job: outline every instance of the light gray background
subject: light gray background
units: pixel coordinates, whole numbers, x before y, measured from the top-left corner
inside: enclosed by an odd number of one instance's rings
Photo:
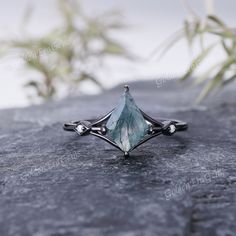
[[[108,88],[117,85],[118,83],[131,81],[131,80],[163,77],[174,78],[182,74],[186,69],[191,58],[195,55],[198,50],[197,44],[190,54],[184,40],[176,45],[161,61],[157,61],[155,56],[150,58],[151,54],[160,43],[161,43],[171,34],[182,27],[183,21],[187,14],[180,0],[151,0],[147,1],[141,0],[87,0],[82,2],[85,9],[88,14],[96,14],[112,8],[120,9],[123,13],[123,19],[130,27],[116,36],[125,43],[129,49],[145,60],[141,61],[130,62],[128,61],[110,60],[106,71],[98,71],[99,78]],[[33,16],[27,28],[28,32],[34,35],[40,35],[48,31],[60,21],[60,17],[55,6],[55,0],[43,0],[39,1],[35,0],[0,0],[0,38],[4,39],[20,37],[20,33],[21,21],[24,11],[28,5],[32,6],[34,10]],[[12,56],[11,57],[0,60],[0,108],[20,106],[27,106],[29,102],[22,87],[26,80],[33,76],[21,68],[22,62],[20,58]],[[215,0],[215,12],[220,16],[232,27],[236,24],[235,19],[236,1],[232,0],[223,1],[221,0]],[[189,3],[199,15],[203,16],[206,11],[204,1],[190,0]],[[222,51],[218,51],[206,62],[218,61],[223,55]],[[90,85],[85,85],[88,92],[92,93],[97,91]]]

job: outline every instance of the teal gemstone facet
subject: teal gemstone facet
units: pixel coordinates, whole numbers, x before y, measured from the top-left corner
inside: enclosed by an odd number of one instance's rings
[[[142,114],[137,106],[134,101],[134,100],[127,89],[121,98],[117,106],[112,113],[106,125],[107,129],[107,134],[108,138],[118,145],[123,152],[128,152],[140,142],[144,139],[148,132],[149,127]]]

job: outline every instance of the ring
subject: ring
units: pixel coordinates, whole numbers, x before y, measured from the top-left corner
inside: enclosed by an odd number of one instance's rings
[[[149,116],[139,109],[134,100],[130,94],[128,85],[124,85],[125,90],[119,101],[118,105],[110,112],[106,115],[99,119],[85,120],[77,121],[64,124],[63,129],[66,131],[72,131],[77,133],[81,136],[89,135],[93,135],[98,137],[104,140],[109,143],[123,152],[125,156],[129,156],[129,152],[130,152],[142,144],[150,139],[155,137],[161,134],[166,135],[173,135],[175,132],[187,130],[188,126],[186,122],[184,122],[177,120],[158,118],[160,119],[154,119]]]

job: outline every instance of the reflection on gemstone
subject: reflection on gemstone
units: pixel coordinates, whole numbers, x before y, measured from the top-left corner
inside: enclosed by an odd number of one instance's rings
[[[125,92],[119,102],[117,107],[114,110],[106,125],[108,131],[107,134],[108,138],[117,144],[124,152],[128,152],[140,142],[147,135],[149,126],[148,125],[134,101],[127,88]]]

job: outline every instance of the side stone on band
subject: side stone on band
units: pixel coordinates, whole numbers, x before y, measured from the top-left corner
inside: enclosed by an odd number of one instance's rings
[[[119,102],[117,107],[107,114],[100,119],[96,120],[89,120],[72,122],[64,124],[63,128],[67,131],[72,131],[77,133],[81,136],[88,135],[90,134],[98,137],[106,141],[115,147],[123,151],[125,156],[128,156],[130,151],[134,150],[134,149],[150,139],[155,137],[161,134],[166,135],[173,135],[175,132],[187,130],[188,126],[187,123],[178,120],[164,119],[153,119],[138,108],[129,92],[129,87],[125,85],[125,91]]]

